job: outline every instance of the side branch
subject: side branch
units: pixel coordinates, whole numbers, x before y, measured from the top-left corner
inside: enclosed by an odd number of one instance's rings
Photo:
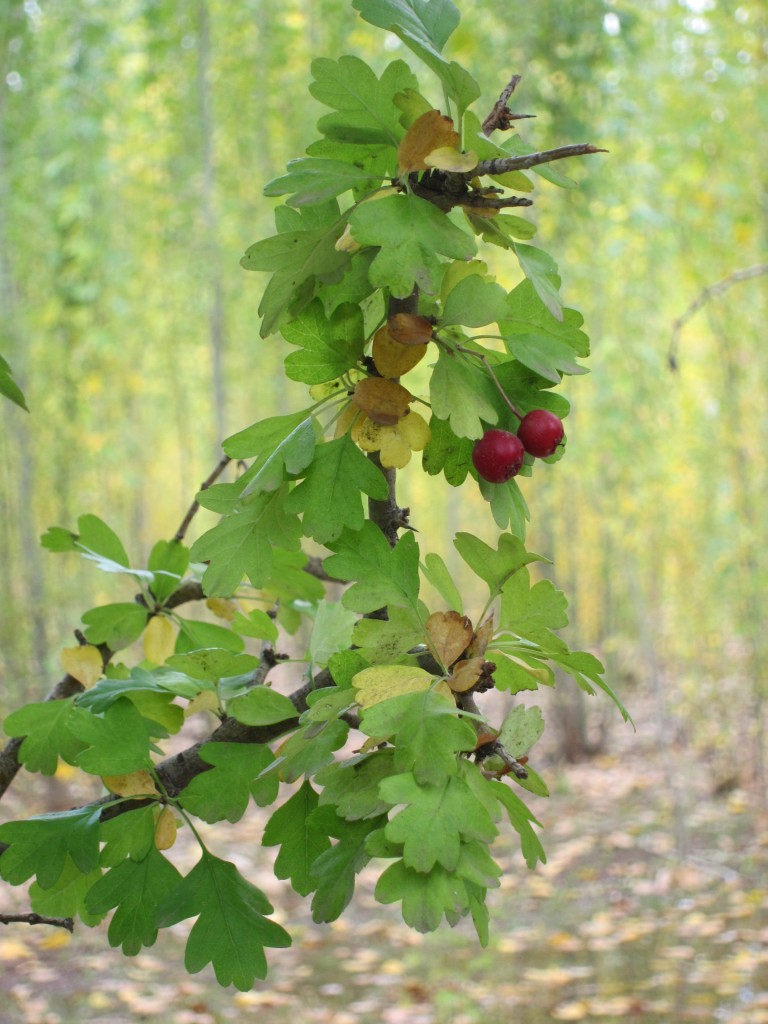
[[[539,165],[570,157],[608,152],[608,151],[590,144],[574,144],[526,155],[492,159],[480,162],[471,173],[472,176],[488,175],[495,176],[516,170],[524,170]]]
[[[0,914],[0,924],[25,923],[32,925],[36,925],[40,924],[63,928],[72,933],[74,932],[74,922],[72,918],[52,918],[31,912],[23,914]]]

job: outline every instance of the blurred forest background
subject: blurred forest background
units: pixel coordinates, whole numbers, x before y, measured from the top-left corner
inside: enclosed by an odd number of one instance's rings
[[[533,512],[529,547],[554,558],[553,577],[570,598],[570,640],[605,660],[610,681],[642,724],[639,737],[605,704],[612,730],[604,749],[635,758],[633,773],[619,780],[587,765],[552,800],[554,860],[517,903],[515,923],[528,931],[505,935],[494,954],[508,958],[531,952],[547,906],[560,930],[548,932],[548,955],[499,996],[499,960],[477,961],[465,945],[438,937],[413,967],[419,937],[399,938],[402,958],[393,966],[382,952],[376,983],[414,975],[409,999],[420,1006],[434,972],[476,978],[463,1017],[449,1000],[436,1016],[398,1015],[373,1007],[371,1021],[483,1020],[483,990],[508,1008],[525,982],[543,994],[588,970],[563,977],[569,899],[579,900],[578,915],[609,905],[623,924],[595,912],[574,948],[609,957],[616,943],[646,941],[646,965],[660,949],[695,958],[694,937],[740,936],[729,999],[743,990],[744,950],[757,948],[768,987],[768,895],[764,887],[765,849],[696,800],[728,789],[750,795],[729,810],[765,809],[768,756],[763,750],[768,697],[768,275],[739,280],[738,272],[768,264],[768,6],[764,0],[458,0],[462,22],[450,50],[479,79],[486,99],[478,105],[482,117],[514,71],[523,74],[512,108],[537,117],[519,123],[519,134],[538,149],[589,141],[611,152],[559,165],[580,187],[561,191],[538,179],[531,214],[542,246],[560,262],[565,302],[583,311],[592,341],[591,376],[571,378],[563,388],[574,408],[567,422],[568,456],[521,485]],[[260,418],[300,407],[305,389],[284,379],[285,345],[258,339],[258,306],[265,276],[246,274],[237,263],[246,246],[274,231],[263,186],[314,139],[321,108],[307,93],[313,57],[356,53],[379,68],[402,55],[398,43],[359,21],[348,0],[0,0],[0,343],[30,403],[31,415],[0,401],[0,713],[42,697],[61,674],[59,650],[70,643],[82,612],[101,601],[131,600],[130,584],[94,571],[82,559],[47,554],[37,540],[49,525],[75,526],[78,514],[101,515],[121,537],[138,565],[158,537],[171,537],[199,486],[218,461],[220,439]],[[652,820],[662,831],[648,841],[664,855],[673,822],[664,806],[694,762],[704,773],[703,789],[689,791],[690,824],[725,864],[714,873],[727,889],[715,897],[705,871],[695,897],[670,903],[671,876],[646,883],[647,908],[634,918],[644,867],[624,863]],[[469,485],[457,492],[413,466],[401,473],[400,500],[412,507],[412,521],[457,571],[451,539],[457,529],[495,534],[491,515]],[[329,949],[315,941],[310,978],[283,957],[270,1019],[295,1021],[297,984],[308,986],[303,1020],[368,1021],[365,1013],[351,1014],[337,961],[319,964],[346,937],[341,922]],[[568,759],[596,751],[606,739],[599,703],[566,688],[554,708],[561,727],[555,744]],[[347,934],[346,971],[369,971],[364,953],[390,925],[382,908],[368,911],[368,945]],[[164,1011],[164,956],[139,958],[156,1000],[133,1008],[137,1019]],[[669,367],[675,324],[708,286],[729,278],[677,332],[676,370]],[[711,991],[727,975],[719,952],[698,965],[700,985]],[[605,970],[631,985],[636,975],[614,958]],[[20,1005],[39,1023],[43,1015],[21,983]],[[749,937],[732,924],[762,906]],[[551,1019],[581,1019],[579,1005],[566,1003]],[[604,843],[596,831],[610,813],[614,831]],[[768,1020],[768,999],[743,1020]],[[491,265],[508,287],[509,260]],[[258,994],[226,1011],[263,1006]],[[678,1020],[671,1000],[659,1020]]]
[[[0,638],[0,691],[7,710],[47,692],[81,613],[100,600],[120,600],[119,583],[75,559],[46,554],[37,539],[50,524],[73,527],[79,514],[92,511],[111,523],[139,565],[155,539],[172,535],[198,486],[217,462],[220,439],[264,416],[298,407],[305,388],[282,378],[283,342],[258,339],[257,308],[266,277],[242,272],[237,261],[248,244],[273,232],[272,207],[261,188],[311,141],[321,108],[307,93],[311,59],[354,51],[377,67],[398,55],[399,43],[361,22],[347,0],[242,1],[70,0],[64,3],[0,0],[0,347],[25,390],[32,414],[0,403],[0,559],[4,576]],[[764,0],[540,0],[535,4],[462,0],[462,24],[450,46],[484,87],[483,115],[513,72],[524,75],[512,106],[537,118],[519,123],[520,134],[538,149],[587,140],[611,152],[560,166],[580,180],[580,188],[561,191],[538,178],[533,212],[541,244],[560,262],[565,300],[583,311],[593,344],[592,375],[565,382],[572,404],[567,459],[521,484],[534,514],[529,546],[554,558],[554,577],[571,600],[572,640],[599,653],[630,707],[635,688],[655,694],[659,720],[673,715],[724,786],[746,767],[762,776],[761,720],[766,699],[768,546],[765,541],[768,494],[768,277],[755,277],[715,295],[680,331],[677,373],[667,363],[674,323],[707,285],[768,260],[768,13]],[[454,530],[493,522],[480,499],[424,476],[415,465],[402,474],[401,498],[455,569]],[[564,737],[577,755],[586,737]],[[491,265],[504,281],[508,259]]]

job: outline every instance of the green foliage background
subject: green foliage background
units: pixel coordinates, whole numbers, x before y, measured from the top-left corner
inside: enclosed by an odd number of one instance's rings
[[[37,537],[50,523],[72,524],[84,510],[106,517],[133,552],[145,555],[156,536],[171,536],[200,482],[217,462],[219,440],[260,417],[302,407],[305,389],[282,378],[282,347],[257,335],[261,276],[242,273],[237,261],[248,244],[271,233],[271,206],[261,190],[304,146],[322,109],[306,92],[310,59],[354,51],[379,70],[399,52],[358,20],[346,0],[176,4],[168,0],[25,4],[3,0],[0,33],[0,341],[33,414],[0,402],[0,551],[5,583],[0,620],[0,682],[7,706],[42,696],[60,672],[56,657],[85,609],[100,601],[131,600],[74,559],[56,560],[39,549]],[[570,596],[573,637],[630,679],[664,683],[668,700],[681,711],[707,708],[695,721],[701,746],[738,749],[763,702],[766,468],[766,277],[737,286],[707,306],[683,331],[678,374],[665,363],[673,322],[704,287],[741,267],[766,261],[768,12],[762,2],[550,0],[504,5],[465,1],[451,52],[476,73],[486,96],[495,97],[514,71],[525,76],[511,105],[538,118],[520,124],[520,134],[540,149],[566,141],[590,141],[612,152],[572,167],[582,186],[568,193],[543,185],[533,211],[542,243],[566,271],[565,292],[584,313],[593,343],[592,376],[570,381],[569,453],[556,472],[522,484],[537,513],[528,545],[555,558],[557,581]],[[401,495],[453,569],[458,567],[449,541],[456,531],[489,518],[481,502],[454,494],[413,467],[402,474]]]

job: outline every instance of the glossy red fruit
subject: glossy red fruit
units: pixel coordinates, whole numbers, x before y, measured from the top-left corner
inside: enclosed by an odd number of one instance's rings
[[[516,475],[519,471],[523,463],[525,452],[523,444],[515,434],[502,430],[493,429],[488,431],[475,443],[472,453],[472,461],[479,475],[486,480],[493,483],[502,483]]]
[[[530,412],[524,416],[519,426],[517,434],[526,452],[536,457],[544,458],[553,454],[563,439],[564,431],[562,421],[554,414],[544,409],[538,409]]]

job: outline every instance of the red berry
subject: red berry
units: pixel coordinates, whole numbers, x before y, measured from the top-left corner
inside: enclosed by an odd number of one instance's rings
[[[518,473],[523,463],[525,451],[522,443],[516,435],[507,431],[493,429],[485,432],[482,438],[475,443],[472,454],[472,461],[479,475],[486,480],[493,483],[501,483],[507,481]]]
[[[526,414],[521,421],[517,434],[526,452],[536,457],[544,458],[553,454],[563,439],[564,431],[562,421],[554,414],[544,409],[537,409]]]

